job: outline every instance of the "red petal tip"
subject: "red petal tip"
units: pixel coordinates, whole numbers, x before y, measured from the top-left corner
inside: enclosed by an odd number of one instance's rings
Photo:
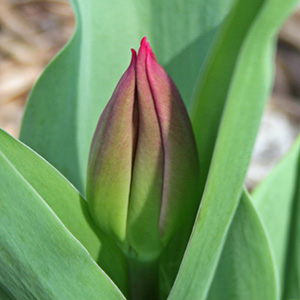
[[[131,48],[132,58],[133,59],[135,59],[137,54],[136,53],[135,49]]]
[[[141,42],[141,46],[145,45],[147,42],[147,37],[146,36],[142,38]]]
[[[132,56],[130,64],[131,66],[134,62],[135,63],[137,55],[135,50],[133,49],[131,49]]]
[[[147,56],[149,56],[156,61],[157,61],[156,55],[154,54],[151,47],[149,43],[148,43],[146,48],[147,50]]]

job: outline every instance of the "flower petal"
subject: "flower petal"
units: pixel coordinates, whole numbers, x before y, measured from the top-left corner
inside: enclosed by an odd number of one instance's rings
[[[101,116],[92,142],[88,166],[87,194],[87,198],[90,210],[95,220],[101,229],[111,234],[121,241],[126,240],[126,231],[128,207],[134,150],[135,146],[137,122],[135,111],[136,53],[132,49],[132,59],[129,67],[120,80],[107,106]]]

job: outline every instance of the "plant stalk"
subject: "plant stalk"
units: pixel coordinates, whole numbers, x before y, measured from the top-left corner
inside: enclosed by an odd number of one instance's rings
[[[159,285],[158,276],[158,259],[153,261],[143,261],[136,258],[128,258],[129,295],[129,300],[159,300],[159,288],[158,290]]]

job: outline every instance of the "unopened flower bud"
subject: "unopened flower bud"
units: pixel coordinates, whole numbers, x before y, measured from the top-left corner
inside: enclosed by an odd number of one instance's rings
[[[144,37],[137,55],[132,49],[132,59],[130,65],[120,80],[108,104],[102,114],[95,132],[90,152],[88,168],[87,198],[91,212],[95,221],[101,229],[118,240],[123,249],[129,250],[146,259],[152,259],[160,254],[165,245],[181,226],[191,226],[194,220],[200,200],[198,185],[199,169],[196,146],[190,121],[184,104],[174,83],[163,68],[159,65],[148,43]]]

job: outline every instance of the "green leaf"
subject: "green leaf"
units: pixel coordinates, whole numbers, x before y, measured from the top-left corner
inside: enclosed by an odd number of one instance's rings
[[[7,294],[7,291],[1,286],[1,282],[0,284],[0,299],[3,300],[14,300],[16,299],[12,296]]]
[[[245,191],[242,196],[237,210],[231,225],[214,279],[207,299],[212,300],[228,299],[233,300],[274,299],[278,299],[278,293],[277,280],[272,256],[269,243],[264,229],[255,209],[252,204],[248,194]]]
[[[36,191],[16,169],[1,151],[0,159],[1,163],[0,200],[0,217],[1,221],[0,234],[0,246],[1,250],[0,263],[0,282],[16,299],[99,299],[99,295],[104,299],[125,299],[103,271],[97,265],[82,246],[70,233]]]
[[[35,240],[30,227],[41,221],[48,221],[47,217],[49,215],[63,223],[65,227],[64,231],[69,232],[87,249],[89,253],[113,279],[123,291],[126,291],[127,281],[126,263],[124,258],[117,246],[95,227],[89,214],[86,202],[68,181],[60,174],[48,163],[30,149],[10,136],[4,131],[0,130],[0,156],[1,164],[0,173],[1,183],[5,188],[1,189],[1,204],[12,210],[8,212],[11,219],[6,214],[7,222],[11,224],[11,235],[18,234],[14,227],[15,214],[22,214],[19,207],[18,201],[21,201],[23,206],[25,205],[24,210],[29,210],[38,215],[39,207],[43,205],[49,209],[48,215],[40,215],[41,220],[36,220],[35,223],[30,224],[30,213],[19,218],[23,218],[25,223],[29,222],[27,235],[29,235],[28,241],[32,240],[33,244],[41,243],[40,250],[48,245],[45,241]],[[20,199],[14,199],[18,192],[21,196],[23,192],[29,195],[35,194],[35,202],[30,202],[29,196],[20,197]],[[1,248],[6,251],[12,247],[1,240]],[[1,227],[5,227],[5,221],[1,219]],[[12,251],[11,255],[12,263],[15,258]],[[21,247],[23,244],[16,244],[16,247]],[[19,257],[20,261],[28,257]],[[22,238],[18,243],[23,243]],[[59,242],[64,244],[63,240]],[[40,227],[36,227],[38,231]],[[17,242],[12,240],[12,243]]]
[[[76,186],[83,193],[85,188],[86,169],[89,149],[93,133],[102,110],[110,98],[116,84],[130,61],[130,47],[137,47],[142,37],[146,35],[150,41],[159,61],[167,70],[174,79],[179,88],[186,103],[190,103],[190,99],[197,76],[210,48],[216,32],[227,14],[233,0],[211,0],[208,5],[206,0],[168,0],[164,1],[156,0],[131,1],[127,0],[118,2],[101,0],[73,0],[73,4],[76,15],[77,25],[73,39],[67,46],[46,69],[32,92],[26,109],[21,132],[21,140],[27,144],[50,162]]]
[[[221,121],[230,87],[234,80],[235,73],[240,55],[250,29],[254,20],[263,4],[264,0],[253,0],[250,5],[244,5],[243,1],[238,1],[222,31],[211,53],[211,56],[201,74],[192,101],[191,116],[196,137],[199,154],[199,158],[201,165],[201,185],[203,189],[207,177]],[[249,60],[247,68],[252,68],[251,61]],[[269,82],[265,85],[269,87]]]
[[[300,297],[300,227],[300,217],[299,213],[300,209],[300,193],[299,176],[300,167],[299,163],[300,147],[300,136],[290,151],[280,162],[269,175],[255,190],[252,197],[254,205],[259,213],[266,228],[274,254],[276,263],[276,268],[279,276],[281,293],[284,299],[295,299]]]
[[[245,34],[241,44],[235,43],[231,47],[239,47],[232,74],[227,88],[219,99],[221,103],[214,103],[214,94],[206,98],[200,98],[196,101],[210,101],[211,109],[221,111],[221,115],[213,116],[209,123],[201,125],[214,131],[206,136],[217,136],[215,144],[211,148],[209,139],[202,140],[204,144],[201,147],[210,149],[213,155],[198,217],[189,243],[177,277],[168,299],[195,299],[199,300],[206,299],[221,253],[229,227],[238,204],[251,153],[265,103],[270,91],[272,76],[272,67],[274,35],[285,18],[297,0],[282,1],[278,0],[256,0],[251,2],[251,6],[260,3]],[[241,15],[254,14],[244,0],[239,0],[216,44],[215,53],[223,51],[226,47],[226,37],[235,35],[238,30],[237,20],[241,20]],[[222,82],[215,82],[213,77],[203,76],[203,86],[211,85],[217,95]],[[197,110],[193,115],[196,136],[198,140],[200,132],[197,123],[203,115],[210,112]],[[218,64],[211,64],[218,55],[212,55],[210,63],[206,64],[208,69],[213,65],[224,64],[226,70],[227,60],[218,61]],[[209,126],[215,122],[220,124],[217,128]],[[209,155],[201,159],[209,159]],[[219,109],[218,104],[225,109]],[[231,68],[230,63],[227,67]]]
[[[293,213],[291,218],[292,222],[291,223],[289,243],[287,254],[287,258],[285,272],[285,280],[283,288],[283,299],[300,299],[300,204],[299,187],[297,193],[297,197],[294,202]],[[299,181],[299,175],[298,177],[298,183]]]

